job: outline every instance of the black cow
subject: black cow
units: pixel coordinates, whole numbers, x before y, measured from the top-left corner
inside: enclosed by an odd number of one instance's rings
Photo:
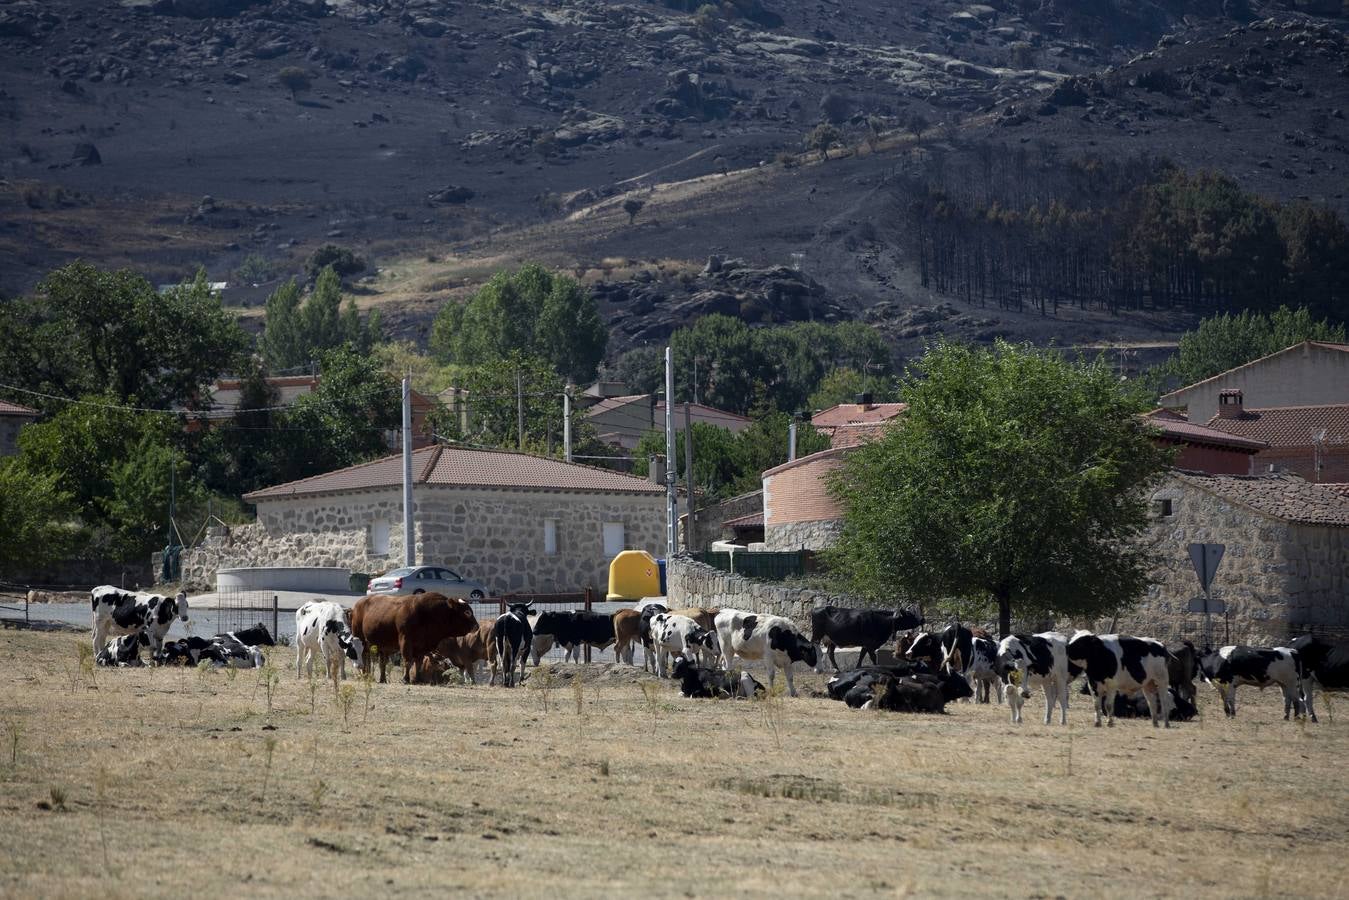
[[[879,695],[880,686],[891,682],[912,685],[917,684],[935,686],[945,702],[951,702],[971,696],[973,692],[967,679],[955,673],[935,674],[925,671],[925,664],[910,665],[901,664],[893,666],[873,666],[851,670],[830,680],[826,688],[830,696],[853,708],[864,707]]]
[[[1131,694],[1117,693],[1114,703],[1114,715],[1118,718],[1149,718],[1151,715],[1146,698],[1141,693]],[[1169,687],[1166,701],[1169,705],[1169,719],[1179,721],[1190,721],[1198,715],[1197,708],[1192,699],[1185,696],[1173,686]]]
[[[1285,702],[1285,721],[1294,711],[1300,718],[1303,710],[1302,683],[1305,676],[1297,652],[1289,648],[1263,648],[1244,646],[1226,646],[1214,651],[1207,650],[1200,656],[1199,665],[1202,678],[1213,685],[1222,698],[1225,714],[1229,717],[1236,717],[1236,688],[1240,685],[1253,685],[1262,689],[1276,685],[1280,686]]]
[[[1193,643],[1187,640],[1167,644],[1166,649],[1169,655],[1167,665],[1170,684],[1177,694],[1185,697],[1193,703],[1196,697],[1195,678],[1199,676],[1198,660],[1199,655]]]
[[[974,693],[967,679],[956,673],[900,677],[884,676],[872,685],[872,702],[863,704],[863,708],[876,708],[889,711],[910,712],[943,713],[947,703],[969,697]]]
[[[532,626],[532,631],[535,639],[541,636],[550,636],[553,643],[564,648],[567,660],[581,661],[581,649],[586,646],[602,650],[615,642],[615,635],[612,617],[607,614],[584,610],[569,611],[545,611],[536,616]],[[532,644],[537,647],[537,639]]]
[[[274,646],[275,642],[271,634],[264,624],[258,623],[253,626],[235,631],[224,633],[232,636],[241,642],[249,646]]]
[[[1302,687],[1308,714],[1312,722],[1318,721],[1313,706],[1313,692],[1315,687],[1320,687],[1323,692],[1349,692],[1349,642],[1334,643],[1322,637],[1313,635],[1303,635],[1291,642],[1291,649],[1296,652],[1302,665],[1303,673]]]
[[[503,686],[512,688],[516,682],[514,670],[518,662],[519,670],[519,680],[523,680],[525,667],[532,642],[532,630],[529,619],[532,604],[511,604],[507,612],[496,619],[493,634],[494,645],[503,670]]]
[[[829,660],[835,671],[840,671],[833,652],[838,647],[860,647],[858,666],[864,665],[866,656],[870,654],[873,665],[877,663],[876,653],[880,646],[892,640],[898,632],[910,630],[924,624],[923,616],[908,610],[883,610],[828,606],[812,609],[811,618],[811,642],[826,647]]]
[[[682,696],[690,698],[751,698],[765,694],[764,686],[756,680],[746,671],[742,671],[738,677],[723,670],[698,665],[681,655],[676,657],[672,669],[673,676],[681,681],[680,692]]]
[[[241,635],[257,636],[255,629],[246,629],[239,632],[230,632],[218,634],[210,638],[191,636],[166,643],[156,658],[162,665],[197,665],[205,661],[220,667],[241,668],[254,668],[264,666],[265,658],[256,646],[240,639]]]

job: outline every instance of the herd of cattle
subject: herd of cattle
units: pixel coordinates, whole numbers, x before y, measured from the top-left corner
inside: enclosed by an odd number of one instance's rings
[[[366,596],[349,611],[335,602],[313,601],[296,610],[296,671],[301,678],[320,660],[327,679],[345,678],[348,660],[365,673],[377,658],[381,683],[391,656],[400,657],[405,682],[433,682],[453,667],[465,682],[476,683],[485,667],[491,683],[512,687],[524,679],[527,665],[557,646],[578,662],[584,649],[613,649],[619,662],[634,665],[636,646],[643,647],[643,667],[660,676],[676,678],[685,697],[753,697],[766,689],[747,672],[733,669],[736,660],[764,663],[770,692],[780,668],[794,697],[793,665],[822,666],[821,647],[837,675],[828,683],[828,695],[850,706],[937,713],[954,700],[1007,703],[1014,723],[1022,722],[1022,706],[1037,686],[1045,694],[1045,724],[1051,724],[1055,708],[1066,725],[1071,682],[1083,675],[1098,726],[1117,717],[1149,716],[1155,726],[1196,716],[1195,678],[1211,683],[1220,694],[1226,716],[1235,716],[1237,686],[1279,687],[1285,702],[1285,713],[1317,721],[1312,692],[1349,690],[1349,645],[1306,634],[1283,647],[1228,646],[1200,651],[1189,641],[1166,644],[1153,639],[1087,632],[1014,634],[1000,640],[957,623],[938,631],[918,632],[924,618],[913,612],[823,606],[812,611],[809,637],[789,618],[727,609],[671,609],[653,600],[609,615],[591,611],[535,611],[530,604],[514,604],[493,620],[478,622],[468,601],[427,593],[408,596]],[[174,618],[188,619],[187,597],[135,593],[104,585],[92,591],[94,651],[99,665],[139,665],[143,646],[157,665],[262,666],[262,647],[274,644],[264,627],[165,642]],[[858,668],[840,674],[835,649],[859,647]],[[893,642],[896,662],[879,666],[877,650]]]

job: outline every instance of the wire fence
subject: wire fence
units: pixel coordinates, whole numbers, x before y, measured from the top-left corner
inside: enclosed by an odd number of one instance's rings
[[[217,633],[241,630],[257,624],[264,624],[278,643],[290,635],[284,628],[278,598],[274,593],[262,590],[250,590],[226,587],[217,590],[214,616]],[[287,614],[293,623],[293,613],[287,609]]]

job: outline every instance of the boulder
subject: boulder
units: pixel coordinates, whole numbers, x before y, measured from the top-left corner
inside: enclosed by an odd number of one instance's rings
[[[475,192],[467,187],[456,185],[450,185],[439,190],[428,193],[427,198],[431,203],[458,205],[465,203],[475,197]]]
[[[72,161],[76,164],[82,166],[102,165],[101,155],[94,143],[84,142],[76,145],[72,157]]]

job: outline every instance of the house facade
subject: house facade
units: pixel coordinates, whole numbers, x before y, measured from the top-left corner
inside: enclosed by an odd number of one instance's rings
[[[1270,448],[1266,442],[1232,434],[1188,421],[1183,415],[1163,408],[1150,413],[1145,417],[1148,424],[1156,429],[1154,441],[1176,451],[1173,467],[1180,469],[1215,474],[1247,475],[1256,473],[1255,455]]]
[[[826,548],[835,542],[842,528],[844,514],[841,505],[828,491],[829,476],[842,466],[848,447],[825,450],[787,462],[764,472],[762,477],[764,542],[769,551],[818,550]]]
[[[1221,397],[1224,391],[1240,390],[1248,407],[1261,408],[1349,403],[1349,344],[1307,341],[1163,395],[1159,401],[1164,408],[1185,411],[1190,422],[1206,423],[1219,415]]]
[[[665,426],[665,401],[646,394],[603,398],[590,406],[585,413],[588,422],[593,425],[599,438],[604,442],[629,451],[634,450],[644,434],[652,430],[663,431]],[[689,420],[728,429],[736,434],[751,425],[751,420],[744,416],[698,403],[676,403],[674,410],[674,426],[676,432],[682,432],[687,411]]]
[[[0,457],[16,455],[19,451],[18,444],[18,437],[21,430],[39,417],[38,411],[12,402],[0,400]]]
[[[488,585],[494,593],[574,591],[607,583],[609,561],[625,548],[664,554],[665,499],[663,487],[642,478],[527,454],[434,445],[414,452],[415,558],[420,563],[442,564]],[[253,492],[243,498],[257,507],[257,523],[232,529],[183,555],[184,579],[196,586],[211,585],[217,568],[239,566],[334,566],[374,575],[403,564],[405,540],[401,496],[401,455]]]

